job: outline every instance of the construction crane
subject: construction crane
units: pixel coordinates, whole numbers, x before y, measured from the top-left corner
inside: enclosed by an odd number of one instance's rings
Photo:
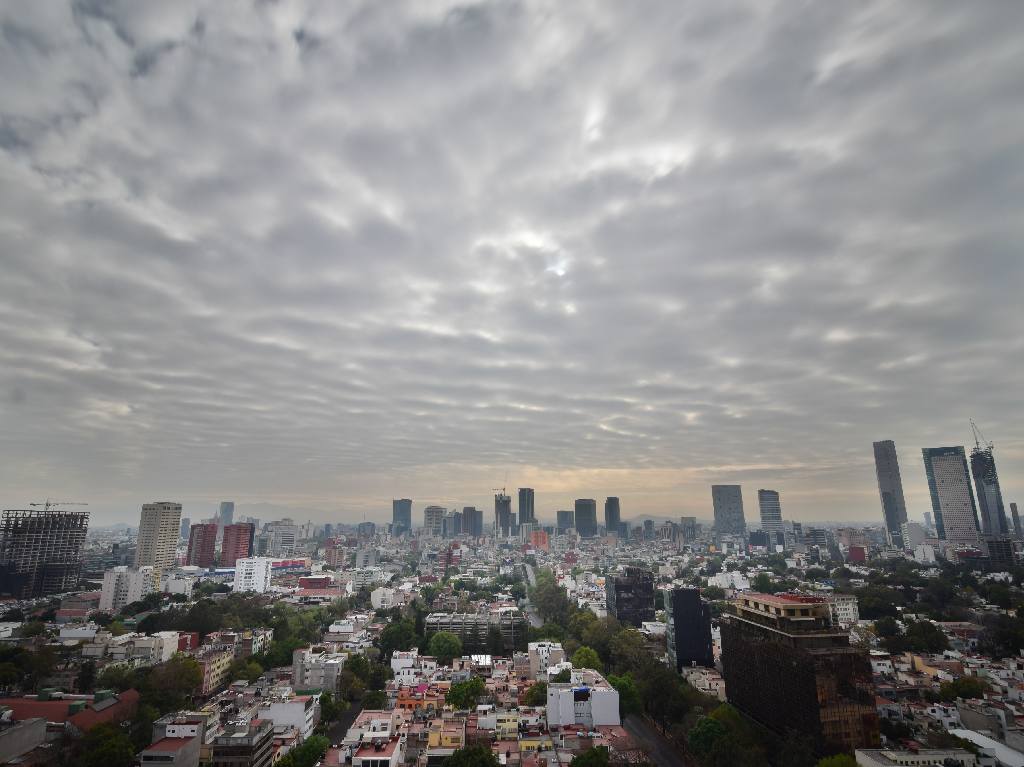
[[[42,503],[31,503],[28,505],[35,507],[43,507],[44,511],[48,511],[52,508],[58,506],[85,506],[89,505],[88,503],[76,502],[68,502],[52,501],[48,499]]]
[[[970,423],[975,440],[976,448],[980,450],[983,444],[987,450],[991,451],[994,447],[994,443],[985,439],[983,434],[980,429],[972,419],[970,419]]]

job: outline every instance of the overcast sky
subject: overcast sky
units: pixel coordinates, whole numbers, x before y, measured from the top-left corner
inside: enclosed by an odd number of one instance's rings
[[[779,489],[786,518],[881,520],[870,442],[895,439],[913,519],[929,508],[920,447],[971,443],[970,416],[994,443],[1006,501],[1024,499],[1024,253],[1024,2],[545,2],[141,3],[5,3],[0,46],[0,502],[5,509],[48,497],[89,502],[95,523],[136,522],[142,501],[176,499],[195,520],[225,497],[265,518],[280,507],[319,521],[388,519],[395,495],[426,503],[492,507],[492,487],[532,485],[542,519],[579,497],[622,496],[623,516],[710,514],[712,483],[743,483],[748,520],[756,518],[756,488]]]

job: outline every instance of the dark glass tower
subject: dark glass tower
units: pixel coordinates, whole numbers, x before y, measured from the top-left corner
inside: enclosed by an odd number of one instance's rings
[[[877,481],[886,529],[893,545],[903,547],[901,525],[908,520],[895,444],[892,440],[873,442]]]
[[[711,618],[709,605],[702,599],[698,590],[694,588],[676,588],[664,591],[667,617],[667,629],[666,634],[669,659],[678,672],[693,666],[714,667],[714,662],[711,629]]]
[[[975,485],[983,532],[987,536],[1009,536],[1009,530],[997,472],[994,460],[992,445],[982,446],[978,444],[971,450],[970,463]]]
[[[715,528],[716,535],[746,536],[746,527],[743,506],[741,485],[712,485],[712,493]]]
[[[405,532],[412,530],[412,499],[395,499],[393,502],[393,534],[397,535],[404,531]]]
[[[597,530],[596,501],[592,499],[576,499],[575,504],[574,518],[577,532],[581,538],[592,538],[596,536]]]
[[[605,528],[608,534],[618,534],[621,520],[619,497],[607,497],[605,502],[604,513],[604,518]]]
[[[610,574],[605,578],[607,612],[621,622],[639,628],[644,621],[653,621],[655,617],[654,575],[651,571],[636,567],[627,566],[623,574],[615,575]]]
[[[535,511],[535,496],[534,489],[530,488],[519,488],[518,495],[518,523],[521,525],[536,522]]]
[[[558,510],[556,514],[556,528],[558,533],[563,533],[575,527],[575,515],[573,510]]]
[[[495,495],[494,499],[495,503],[495,536],[507,537],[511,534],[513,525],[511,505],[511,497],[503,493]]]

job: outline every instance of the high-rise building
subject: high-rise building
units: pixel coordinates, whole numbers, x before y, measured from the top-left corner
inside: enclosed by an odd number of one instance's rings
[[[1014,536],[1019,540],[1024,540],[1024,529],[1022,529],[1021,519],[1019,515],[1017,503],[1012,501],[1010,504],[1011,514],[1014,531]]]
[[[434,505],[424,508],[424,530],[425,534],[438,538],[443,537],[444,529],[444,519],[447,513],[447,509]]]
[[[412,531],[412,499],[393,499],[393,514],[392,531],[394,535],[398,535],[404,532]]]
[[[224,528],[221,558],[221,567],[234,567],[238,559],[252,557],[255,532],[255,525],[248,522],[231,524]]]
[[[115,614],[128,604],[141,601],[144,596],[157,590],[159,585],[159,577],[156,569],[150,566],[131,568],[124,566],[118,566],[108,570],[104,574],[99,605],[100,610],[108,613]]]
[[[511,505],[511,497],[503,493],[499,493],[494,496],[495,513],[495,535],[501,537],[506,538],[511,535],[513,525]]]
[[[987,536],[1006,536],[1010,533],[998,476],[994,460],[992,444],[985,445],[977,444],[971,451],[970,466],[974,480],[983,533]]]
[[[249,592],[264,593],[270,588],[272,575],[272,559],[261,557],[239,558],[235,564],[235,571],[233,588],[235,592]]]
[[[933,530],[935,527],[932,512],[925,511],[927,512],[923,512],[923,517],[926,529]]]
[[[199,523],[191,526],[186,560],[186,564],[206,568],[212,567],[215,562],[216,542],[218,530],[218,523]]]
[[[460,537],[463,533],[463,514],[459,511],[453,511],[448,519],[447,533],[448,537]]]
[[[907,521],[907,513],[896,449],[893,440],[885,440],[873,442],[876,474],[885,524],[890,540],[894,546],[903,546],[900,537],[900,526]]]
[[[607,497],[604,506],[604,521],[606,532],[610,534],[618,535],[621,518],[620,502],[618,497]]]
[[[483,536],[483,514],[482,510],[472,507],[464,507],[462,511],[462,522],[463,534],[475,538]]]
[[[922,449],[938,537],[957,545],[976,545],[979,541],[979,523],[965,451],[962,446]]]
[[[784,529],[779,494],[776,490],[758,489],[758,495],[760,518],[762,530],[769,534],[769,541],[774,540],[774,533],[783,533]]]
[[[521,525],[528,523],[536,522],[535,509],[535,493],[533,488],[519,488],[518,493],[518,523]]]
[[[901,537],[905,551],[914,552],[918,546],[923,544],[928,536],[926,529],[918,522],[908,521],[901,524]]]
[[[744,536],[746,532],[746,527],[743,506],[741,485],[712,485],[712,490],[715,530],[717,535],[729,535]]]
[[[575,499],[574,519],[577,532],[581,538],[592,538],[596,536],[597,532],[597,526],[596,503],[595,499]]]
[[[692,516],[682,516],[680,519],[680,531],[683,543],[693,543],[698,538],[699,532],[699,526],[697,522],[697,518]]]
[[[639,628],[643,622],[655,620],[655,600],[654,577],[652,572],[639,567],[627,566],[621,574],[609,574],[605,580],[607,612],[621,622]]]
[[[734,612],[720,617],[723,672],[729,704],[781,735],[793,731],[813,737],[819,751],[836,750],[851,752],[858,748],[878,747],[879,722],[875,707],[872,674],[867,652],[849,644],[849,632],[832,625],[832,611],[827,598],[807,595],[771,595],[745,592],[733,604]]]
[[[557,533],[561,534],[575,527],[575,515],[573,510],[558,510],[556,513],[556,527]]]
[[[699,590],[695,588],[672,588],[664,591],[667,620],[666,637],[670,663],[680,672],[685,668],[695,666],[714,667],[714,662],[710,606],[701,597]]]
[[[653,519],[645,519],[643,522],[643,534],[644,540],[654,540],[655,536],[654,523]]]
[[[189,534],[190,534],[191,522],[190,518],[184,517],[181,519],[180,530],[180,540],[188,540]]]
[[[220,503],[218,520],[221,530],[233,523],[234,510],[235,510],[233,501],[223,501]]]
[[[274,556],[291,556],[295,551],[300,535],[299,526],[290,518],[283,519],[267,523],[264,531],[267,536],[267,552]]]
[[[0,593],[11,595],[17,599],[28,599],[73,590],[78,584],[82,560],[81,552],[88,528],[89,512],[47,510],[5,510],[0,521]]]
[[[177,503],[163,501],[143,504],[141,514],[136,552],[135,567],[148,565],[160,569],[174,565],[176,561],[177,544],[179,540],[182,505]]]

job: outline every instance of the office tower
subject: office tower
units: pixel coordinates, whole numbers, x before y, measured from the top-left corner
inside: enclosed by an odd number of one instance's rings
[[[215,562],[216,540],[219,526],[215,523],[199,523],[191,526],[186,560],[187,564],[209,569]]]
[[[458,511],[453,511],[450,516],[449,521],[449,537],[460,537],[463,533],[463,513]]]
[[[376,524],[371,521],[362,521],[357,526],[357,536],[361,539],[373,539],[376,535]]]
[[[769,545],[773,545],[775,538],[774,533],[780,533],[784,531],[779,493],[774,490],[758,489],[758,496],[760,517],[762,530],[769,534]]]
[[[805,595],[770,595],[747,592],[733,602],[734,613],[721,616],[722,660],[728,702],[750,717],[783,736],[792,730],[813,738],[819,751],[832,749],[852,752],[858,748],[878,747],[879,723],[875,707],[872,673],[867,653],[850,645],[848,632],[832,625],[831,609],[827,598]]]
[[[535,493],[533,488],[519,488],[518,495],[518,522],[520,525],[528,523],[536,522],[535,509]]]
[[[873,442],[876,474],[885,525],[891,542],[895,546],[902,547],[903,543],[900,537],[900,526],[907,521],[906,507],[896,449],[893,440]]]
[[[745,536],[746,530],[741,489],[741,485],[712,485],[715,530],[717,535],[728,535]]]
[[[570,510],[558,510],[556,513],[556,529],[557,533],[561,534],[575,527],[575,518],[574,511]]]
[[[104,574],[98,610],[116,615],[125,606],[142,600],[147,594],[157,591],[159,586],[159,577],[155,568],[148,566],[130,568],[126,566],[118,566],[108,570]]]
[[[1010,502],[1011,515],[1014,531],[1014,536],[1019,540],[1024,540],[1024,530],[1022,530],[1021,521],[1018,511],[1018,507],[1016,502]]]
[[[221,558],[221,567],[234,567],[238,559],[252,556],[255,533],[255,525],[251,523],[235,523],[224,528]]]
[[[684,543],[693,543],[697,538],[699,534],[699,526],[696,517],[688,516],[682,516],[680,519],[680,532]]]
[[[447,510],[443,507],[432,505],[424,508],[424,522],[423,526],[425,534],[435,537],[442,537],[444,528],[444,520]]]
[[[222,501],[220,504],[218,522],[222,531],[227,525],[233,524],[234,508],[234,501]]]
[[[667,620],[666,637],[670,663],[680,672],[685,668],[695,666],[714,667],[710,606],[701,597],[698,588],[673,588],[664,591]]]
[[[574,519],[576,529],[581,538],[591,538],[597,535],[597,530],[596,501],[592,499],[577,499],[575,502]]]
[[[81,553],[88,526],[89,512],[47,510],[5,510],[0,521],[0,593],[11,595],[17,599],[28,599],[73,590],[78,584],[82,558]]]
[[[639,628],[644,621],[654,621],[655,611],[654,577],[652,572],[638,567],[626,566],[622,574],[610,574],[605,578],[606,601],[607,612],[621,622]]]
[[[928,536],[928,532],[920,523],[908,521],[901,524],[901,537],[904,549],[909,552],[915,551],[918,545],[922,545]]]
[[[403,532],[409,532],[412,528],[412,499],[395,499],[393,502],[393,514],[392,531],[395,536],[399,535]]]
[[[155,502],[142,505],[135,563],[136,568],[147,565],[160,569],[176,564],[176,551],[180,533],[181,504],[170,502]]]
[[[977,443],[970,456],[970,467],[974,480],[983,533],[987,536],[1006,536],[1010,533],[998,476],[994,460],[992,443],[984,445]]]
[[[180,525],[180,540],[187,540],[190,534],[191,522],[190,518],[182,517]]]
[[[973,494],[965,451],[962,446],[951,447],[923,448],[922,450],[938,537],[957,545],[976,545],[979,541],[979,527],[977,511]]]
[[[927,529],[932,530],[935,528],[933,517],[932,513],[927,511],[923,513],[923,518]]]
[[[607,497],[605,502],[604,511],[604,520],[606,533],[618,535],[621,521],[620,501],[618,497]]]
[[[476,538],[483,536],[483,514],[482,510],[471,507],[464,507],[462,511],[462,523],[464,534],[471,537]]]
[[[495,516],[494,531],[496,537],[507,537],[512,533],[512,524],[511,497],[503,493],[494,495]]]
[[[643,521],[643,534],[644,540],[652,540],[655,538],[654,527],[654,523],[652,519],[647,519]]]
[[[294,554],[299,536],[299,528],[290,517],[267,523],[264,529],[264,533],[267,537],[266,552],[273,556],[289,556]]]
[[[233,588],[235,592],[249,592],[264,593],[270,588],[272,576],[272,559],[261,557],[249,557],[236,559],[235,568],[234,583]]]

